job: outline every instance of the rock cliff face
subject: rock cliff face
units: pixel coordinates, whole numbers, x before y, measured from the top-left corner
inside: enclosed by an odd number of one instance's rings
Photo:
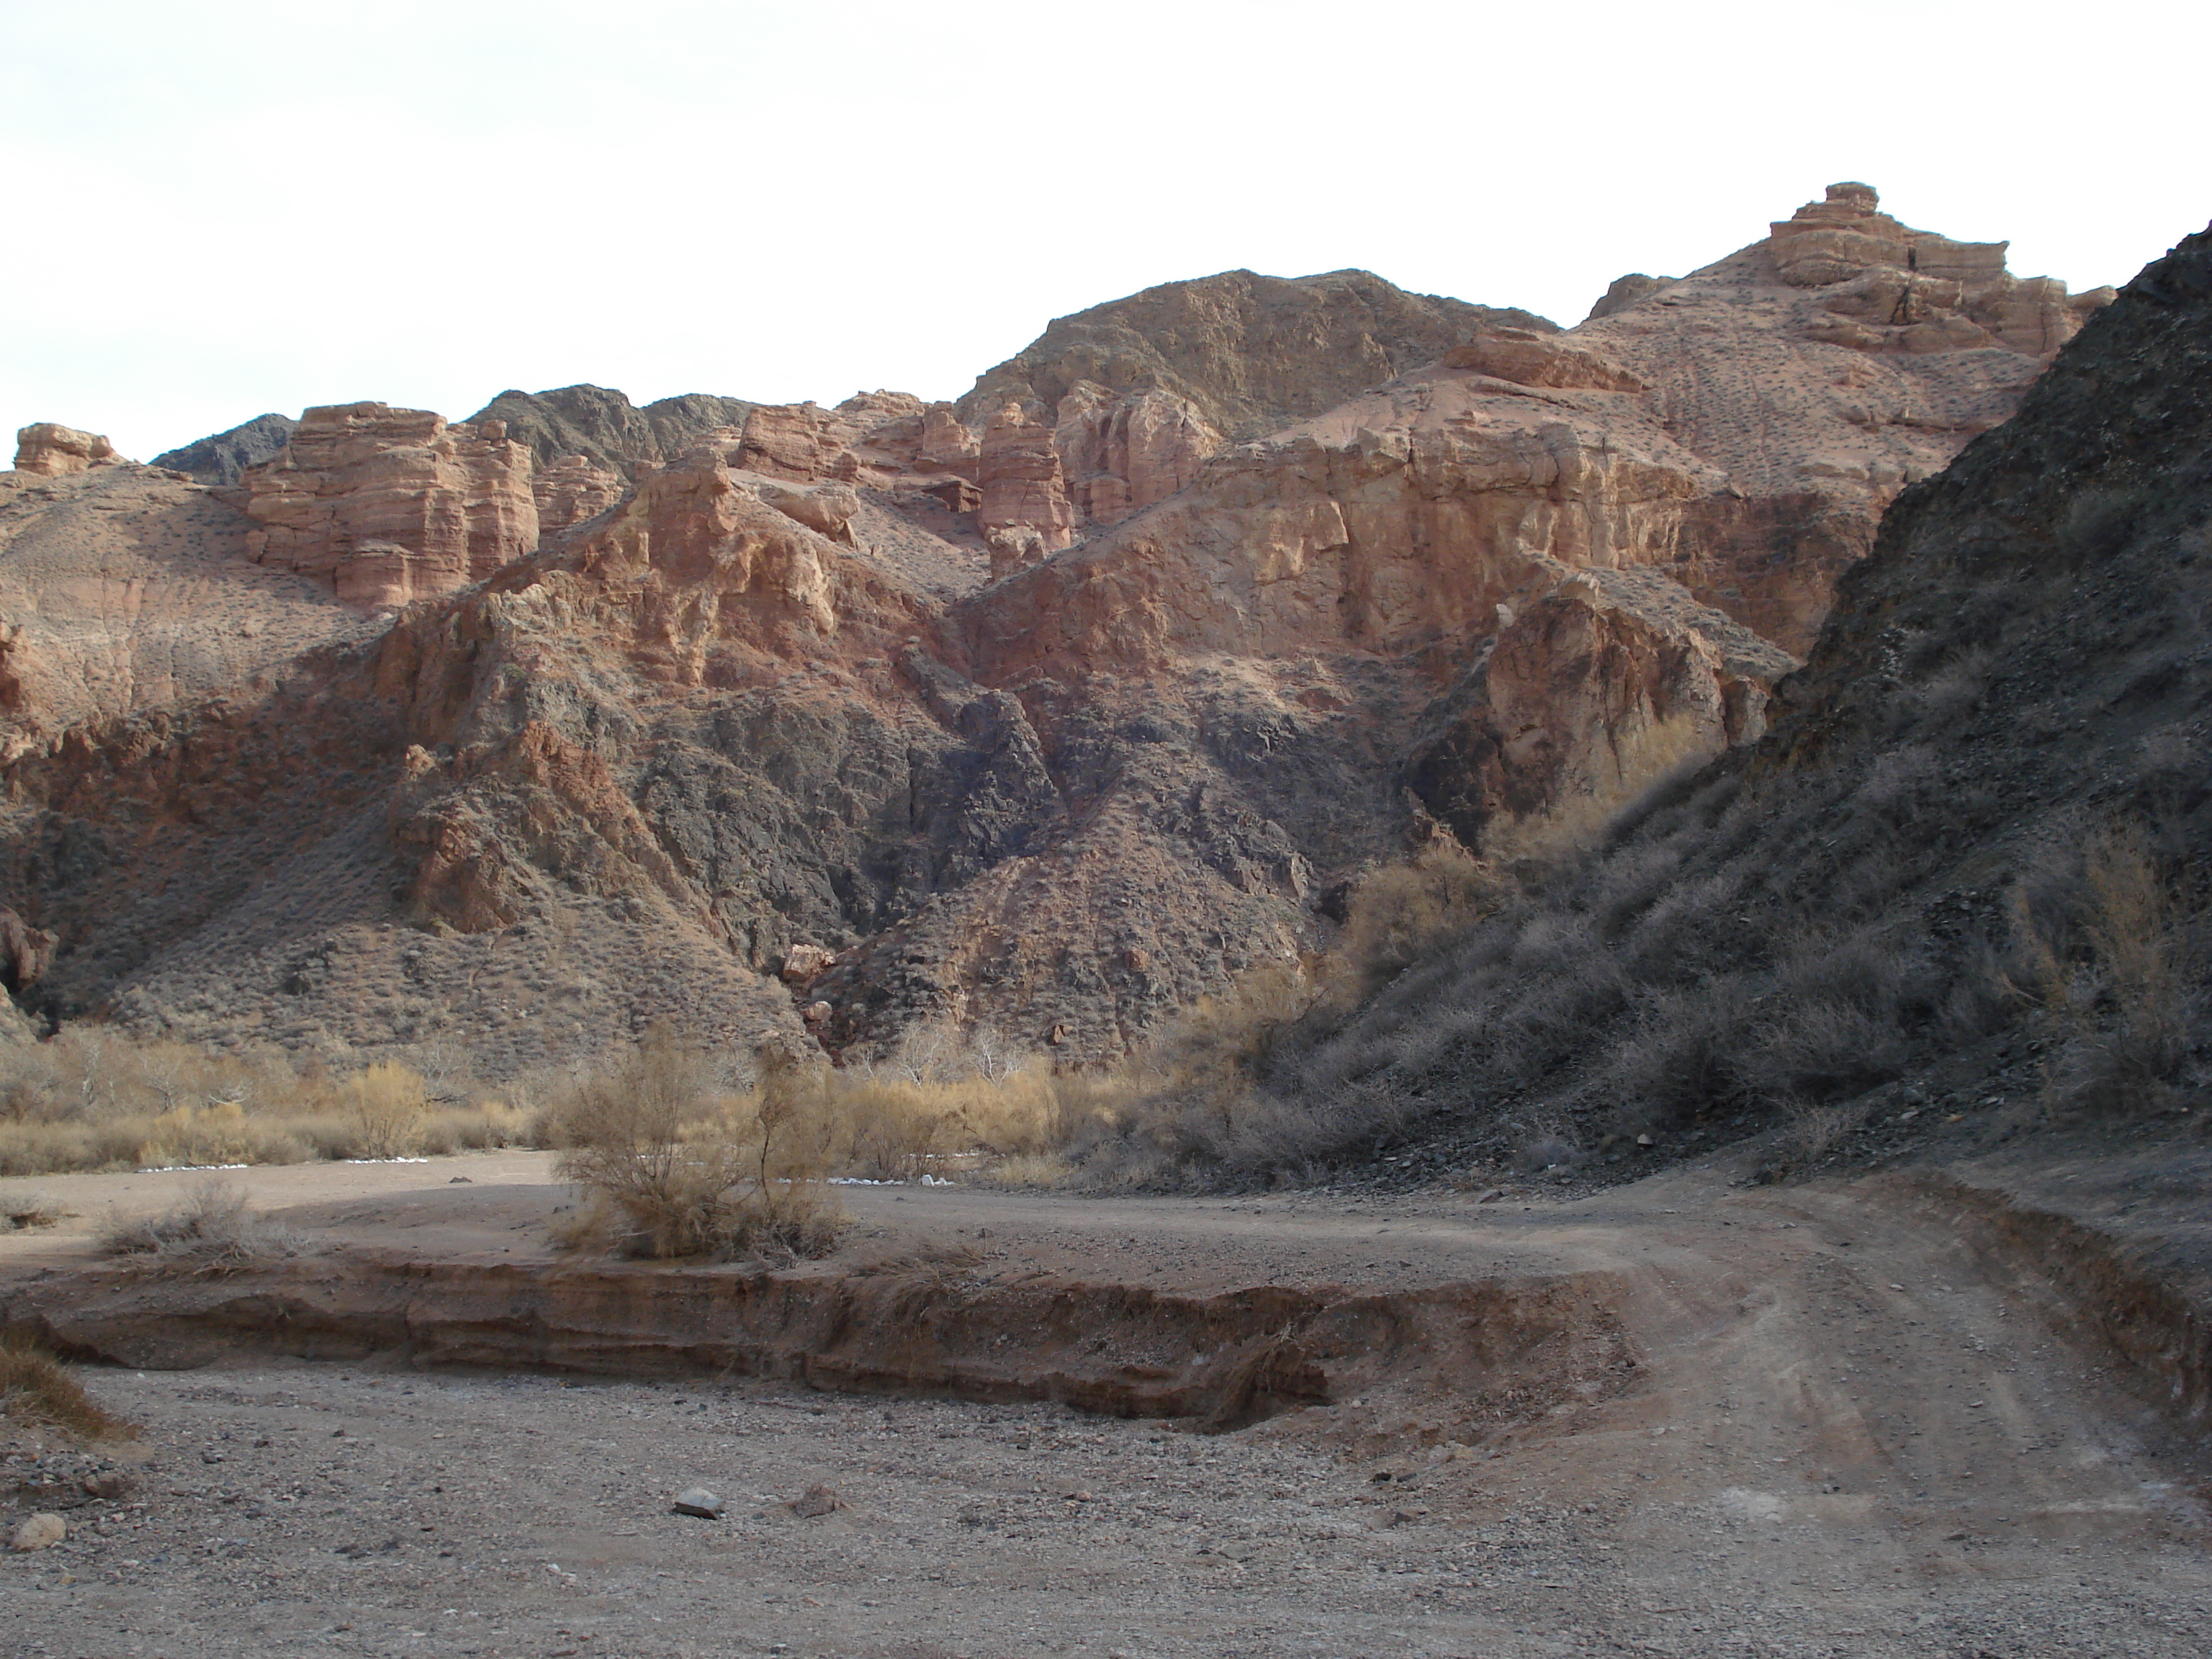
[[[538,470],[532,478],[532,490],[541,535],[549,535],[593,517],[619,500],[626,489],[623,480],[615,473],[593,464],[588,457],[573,454]]]
[[[345,602],[367,608],[404,604],[477,581],[535,547],[539,536],[530,454],[495,418],[472,427],[452,428],[436,414],[371,403],[308,409],[285,450],[271,460],[243,471],[237,500],[258,527],[247,538],[253,558],[326,584]]]
[[[1431,708],[1405,757],[1407,784],[1431,814],[1469,846],[1480,846],[1490,827],[1580,799],[1619,799],[1625,786],[1688,757],[1709,757],[1763,736],[1772,686],[1798,665],[1793,658],[1720,613],[1695,603],[1676,584],[1653,570],[1572,569],[1553,562],[1553,583],[1504,623],[1492,644]]]
[[[1326,1102],[1329,1128],[1290,1156],[1325,1158],[1378,1133],[1432,1134],[1457,1157],[1526,1152],[1530,1123],[1546,1125],[1547,1158],[1599,1165],[1638,1135],[1697,1148],[1782,1122],[1799,1128],[1769,1143],[1775,1174],[1856,1156],[1897,1157],[1916,1117],[1996,1143],[2020,1133],[2021,1113],[2132,1138],[2180,1133],[2203,1108],[2209,1029],[2193,957],[2205,922],[2201,872],[2212,851],[2205,714],[2212,698],[2212,234],[2189,237],[2094,314],[2004,423],[1973,439],[1945,471],[1907,488],[1884,517],[1871,555],[1847,570],[1806,668],[1778,684],[1768,735],[1663,792],[1571,877],[1410,970],[1355,1017],[1305,1034],[1279,1033],[1261,1084],[1279,1094],[1283,1115]],[[1818,298],[1875,271],[1898,294],[1919,279],[1961,283],[1974,327],[2008,326],[2008,291],[1986,250],[1942,250],[1917,264],[1856,186],[1784,229],[1775,264]],[[2065,308],[2044,311],[2028,342],[2072,329]]]
[[[41,983],[72,1009],[105,1008],[140,1030],[310,1047],[465,1036],[495,1071],[558,1061],[665,1017],[732,1042],[779,1027],[848,1053],[949,1014],[1079,1060],[1111,1056],[1236,972],[1325,940],[1324,893],[1443,833],[1480,848],[1501,825],[1606,789],[1653,751],[1695,756],[1749,742],[1890,499],[2006,415],[2083,307],[1890,219],[1851,185],[1727,260],[1630,297],[1577,329],[1401,293],[1357,272],[1283,283],[1243,273],[1155,290],[1061,323],[957,407],[877,391],[830,408],[683,398],[640,410],[596,387],[501,398],[469,425],[374,404],[309,411],[286,451],[220,493],[129,465],[8,478],[0,501],[0,690],[12,811],[0,829],[0,901],[58,939]]]

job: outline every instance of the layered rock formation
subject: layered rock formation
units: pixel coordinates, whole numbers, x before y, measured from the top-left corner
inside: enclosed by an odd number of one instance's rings
[[[2206,898],[2195,874],[2212,854],[2204,711],[2212,702],[2212,230],[2188,238],[2094,314],[2005,423],[1977,437],[1944,472],[1908,488],[1883,519],[1872,555],[1848,570],[1805,671],[1780,683],[1769,735],[1658,795],[1571,876],[1409,970],[1354,1017],[1277,1037],[1255,1081],[1279,1095],[1268,1120],[1313,1121],[1319,1132],[1279,1156],[1324,1159],[1382,1133],[1434,1136],[1455,1159],[1528,1153],[1530,1124],[1545,1125],[1545,1158],[1596,1169],[1634,1137],[1707,1155],[1714,1142],[1822,1117],[1833,1133],[1767,1140],[1769,1176],[1919,1154],[1899,1144],[1927,1129],[1982,1147],[2014,1139],[2027,1121],[2139,1146],[2197,1133],[2211,1035],[2192,962]],[[1872,267],[1893,288],[1923,275],[1851,186],[1781,238],[1787,270],[1818,296]],[[1984,294],[2006,295],[1984,251],[1954,256]]]
[[[1666,768],[1762,737],[1772,686],[1798,665],[1795,659],[1719,612],[1694,603],[1676,583],[1650,569],[1571,568],[1547,561],[1556,580],[1510,617],[1451,690],[1431,707],[1405,757],[1406,781],[1430,812],[1468,846],[1480,846],[1493,823],[1535,816],[1564,801],[1620,799],[1625,789]]]
[[[124,464],[106,437],[52,422],[38,422],[18,430],[14,470],[20,473],[46,477],[60,477],[87,471],[94,467]]]
[[[665,1016],[733,1043],[775,1026],[851,1053],[925,1018],[987,1019],[1070,1060],[1108,1057],[1255,962],[1291,960],[1328,937],[1321,895],[1443,833],[1482,849],[1505,823],[1609,789],[1650,758],[1747,743],[1891,497],[2006,415],[2078,307],[1885,219],[1855,186],[1738,253],[1562,333],[1535,319],[1407,295],[1356,273],[1282,283],[1241,274],[1156,290],[1062,323],[957,407],[878,391],[830,408],[692,403],[662,422],[592,387],[495,404],[544,423],[526,449],[492,414],[467,428],[377,404],[310,412],[286,454],[244,473],[239,515],[173,477],[157,515],[259,557],[320,632],[274,664],[216,654],[164,692],[63,696],[59,630],[12,609],[0,693],[49,712],[15,726],[0,899],[61,939],[46,983],[73,1007],[106,1006],[141,1029],[311,1046],[466,1033],[495,1069],[558,1060]],[[23,524],[54,525],[128,468],[22,486]],[[1883,283],[1911,291],[1903,320],[1846,315]],[[1981,337],[1937,350],[1911,330],[1950,318]]]
[[[2014,279],[2005,269],[2006,244],[1965,243],[1908,228],[1878,210],[1878,197],[1870,186],[1849,182],[1830,186],[1824,201],[1801,208],[1790,221],[1773,224],[1768,246],[1777,274],[1791,287],[1820,289],[1820,306],[1836,319],[1817,319],[1807,330],[1815,338],[1867,351],[1944,352],[2000,345],[2042,358],[2052,355],[2077,331],[2087,313],[2111,301],[2110,289],[2070,298],[2064,284],[2047,277]]]
[[[549,535],[592,518],[622,498],[626,485],[617,474],[593,464],[588,457],[580,454],[564,457],[550,465],[543,465],[532,475],[532,490],[541,535]]]
[[[307,410],[283,453],[241,475],[237,502],[259,527],[248,538],[248,551],[258,560],[326,584],[345,602],[367,608],[404,604],[477,582],[537,546],[539,532],[529,451],[510,440],[499,419],[455,428],[434,413],[368,403]]]
[[[993,574],[995,579],[1073,544],[1074,520],[1053,428],[1030,419],[1020,404],[1010,402],[992,414],[983,430],[979,462],[979,523],[993,547]]]

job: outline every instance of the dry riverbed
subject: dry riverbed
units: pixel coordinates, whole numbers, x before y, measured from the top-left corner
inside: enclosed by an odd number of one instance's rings
[[[1568,1370],[1520,1413],[1467,1409],[1468,1376],[1391,1371],[1370,1395],[1334,1396],[1230,1432],[1087,1414],[1048,1400],[973,1401],[830,1392],[736,1371],[640,1379],[418,1368],[402,1350],[313,1363],[248,1340],[220,1363],[186,1370],[85,1367],[88,1388],[144,1432],[119,1458],[130,1490],[64,1509],[66,1543],[0,1559],[0,1653],[66,1656],[357,1654],[811,1656],[920,1659],[1050,1653],[1300,1656],[1614,1653],[2202,1656],[2212,1631],[2201,1440],[2153,1411],[2113,1357],[2051,1317],[2030,1264],[1996,1263],[1957,1212],[1906,1182],[1742,1191],[1716,1171],[1686,1171],[1574,1203],[1451,1198],[1087,1200],[939,1188],[854,1189],[855,1235],[842,1260],[801,1270],[820,1286],[913,1266],[965,1306],[1080,1275],[1213,1296],[1245,1283],[1351,1284],[1385,1299],[1565,1275],[1617,1288],[1605,1316],[1637,1363],[1598,1382]],[[289,1215],[347,1260],[545,1264],[542,1223],[566,1196],[530,1163],[482,1158],[367,1169],[347,1190],[301,1193]],[[13,1310],[54,1296],[158,1298],[164,1287],[88,1267],[82,1221],[0,1249]],[[56,1506],[56,1464],[18,1433],[8,1472],[32,1487],[11,1515]],[[69,1208],[130,1207],[135,1177],[100,1177]],[[720,1521],[672,1514],[676,1493],[701,1485],[727,1500]],[[249,1173],[270,1204],[288,1172]]]

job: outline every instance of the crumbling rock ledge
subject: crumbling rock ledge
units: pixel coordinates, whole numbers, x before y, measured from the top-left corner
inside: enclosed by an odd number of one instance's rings
[[[901,1271],[445,1262],[356,1251],[183,1279],[106,1268],[18,1283],[0,1303],[0,1327],[70,1356],[144,1369],[190,1369],[253,1352],[301,1358],[544,1370],[598,1376],[744,1376],[787,1379],[830,1391],[1059,1402],[1104,1415],[1184,1419],[1223,1430],[1362,1393],[1387,1382],[1445,1389],[1499,1424],[1540,1415],[1562,1399],[1607,1392],[1636,1369],[1619,1320],[1626,1286],[1616,1274],[1592,1272],[1492,1278],[1401,1291],[1265,1285],[1208,1295],[1048,1278],[997,1287],[940,1268]]]

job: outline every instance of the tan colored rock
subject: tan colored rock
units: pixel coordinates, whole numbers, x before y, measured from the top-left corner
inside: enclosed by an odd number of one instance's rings
[[[1644,273],[1629,273],[1614,280],[1583,320],[1587,322],[1598,320],[1636,306],[1671,287],[1676,279],[1665,276],[1656,277]]]
[[[982,434],[979,459],[980,505],[977,520],[987,538],[997,532],[1026,527],[1039,535],[1048,553],[1073,544],[1074,520],[1053,429],[1032,418],[1020,404],[1010,401],[992,416]]]
[[[757,408],[748,416],[736,462],[744,469],[781,477],[807,481],[823,477],[843,446],[836,441],[831,414],[811,403]]]
[[[307,410],[287,448],[273,460],[243,472],[239,495],[243,510],[261,526],[248,540],[253,557],[327,584],[349,604],[368,607],[404,604],[478,581],[537,546],[539,529],[529,451],[507,439],[504,422],[487,421],[483,430],[452,426],[434,412],[365,403]]]
[[[1443,354],[1443,364],[1529,386],[1641,392],[1644,382],[1616,364],[1559,336],[1502,327],[1484,331]]]
[[[533,475],[532,488],[542,536],[589,520],[622,498],[624,481],[613,471],[598,466],[583,455],[570,455]]]
[[[66,476],[101,466],[125,464],[106,437],[52,422],[37,422],[20,429],[14,467],[19,472],[49,477]]]
[[[860,507],[860,496],[850,487],[842,483],[825,483],[807,491],[770,485],[761,488],[761,498],[789,518],[832,539],[850,545],[854,538],[849,524]]]
[[[929,404],[924,414],[917,449],[916,463],[921,469],[951,473],[973,482],[977,475],[981,446],[979,435],[961,421],[951,403]]]
[[[1856,325],[1843,326],[1818,317],[1807,324],[1812,338],[1855,349],[1929,353],[1998,347],[2046,359],[2054,354],[2105,300],[2101,294],[2070,298],[2063,283],[2049,277],[2016,278],[2006,271],[2006,243],[1968,243],[1911,228],[1879,210],[1877,192],[1861,183],[1831,185],[1824,201],[1800,208],[1791,220],[1772,224],[1767,246],[1775,273],[1789,286],[1824,290],[1821,307]]]
[[[836,959],[835,952],[818,945],[801,943],[793,945],[786,954],[780,969],[780,976],[786,984],[799,988],[809,984],[833,964]]]
[[[1151,390],[1119,397],[1097,382],[1079,381],[1058,404],[1054,439],[1074,512],[1094,523],[1109,526],[1164,499],[1197,479],[1202,463],[1222,446],[1222,438],[1192,402],[1169,392]]]
[[[1618,799],[1623,788],[1666,766],[1711,756],[1763,734],[1772,684],[1800,664],[1654,570],[1571,569],[1547,565],[1554,584],[1515,611],[1487,654],[1433,711],[1409,755],[1406,777],[1425,806],[1470,847],[1482,847],[1494,819],[1530,817],[1577,799]]]
[[[0,987],[10,993],[20,993],[37,982],[52,966],[59,936],[53,931],[32,927],[12,908],[0,906]]]
[[[34,1552],[52,1547],[64,1541],[68,1535],[68,1526],[63,1516],[51,1512],[40,1512],[31,1515],[17,1524],[11,1535],[11,1547],[19,1552]]]
[[[252,561],[246,549],[254,523],[210,490],[148,466],[105,465],[58,477],[0,471],[0,763],[56,743],[70,730],[157,714],[208,698],[304,652],[359,635],[372,623],[337,601],[328,587]]]
[[[989,578],[995,583],[1042,562],[1050,554],[1041,532],[1032,526],[1018,525],[995,527],[987,532],[987,544],[989,550]]]
[[[1168,283],[1054,320],[1041,337],[1017,356],[986,372],[958,405],[963,419],[979,426],[1010,400],[1054,409],[1081,380],[1098,384],[1117,398],[1152,389],[1171,393],[1190,404],[1206,425],[1235,441],[1252,440],[1318,415],[1377,384],[1431,362],[1478,328],[1501,325],[1543,330],[1552,325],[1529,313],[1407,292],[1368,271],[1342,270],[1291,279],[1236,270],[1198,279]]]
[[[1788,278],[1771,236],[1617,313],[1562,335],[1487,327],[1443,357],[1311,421],[1212,456],[1195,483],[1041,570],[1024,570],[971,604],[983,678],[1037,672],[1071,678],[1109,663],[1152,672],[1194,652],[1275,655],[1294,650],[1423,651],[1488,632],[1498,605],[1522,606],[1543,583],[1537,560],[1600,568],[1653,568],[1790,652],[1809,647],[1841,571],[1867,551],[1882,510],[1908,483],[1941,470],[1967,439],[2006,417],[2046,357],[2009,344],[1979,318],[2048,347],[2079,319],[2050,288],[1999,276],[1978,289],[1953,272],[1979,269],[1973,249],[1887,222],[1862,185],[1841,192],[1778,232],[1784,251],[1832,258],[1845,232],[1889,254],[1931,248],[1932,274],[1904,264],[1820,271],[1821,284]]]

